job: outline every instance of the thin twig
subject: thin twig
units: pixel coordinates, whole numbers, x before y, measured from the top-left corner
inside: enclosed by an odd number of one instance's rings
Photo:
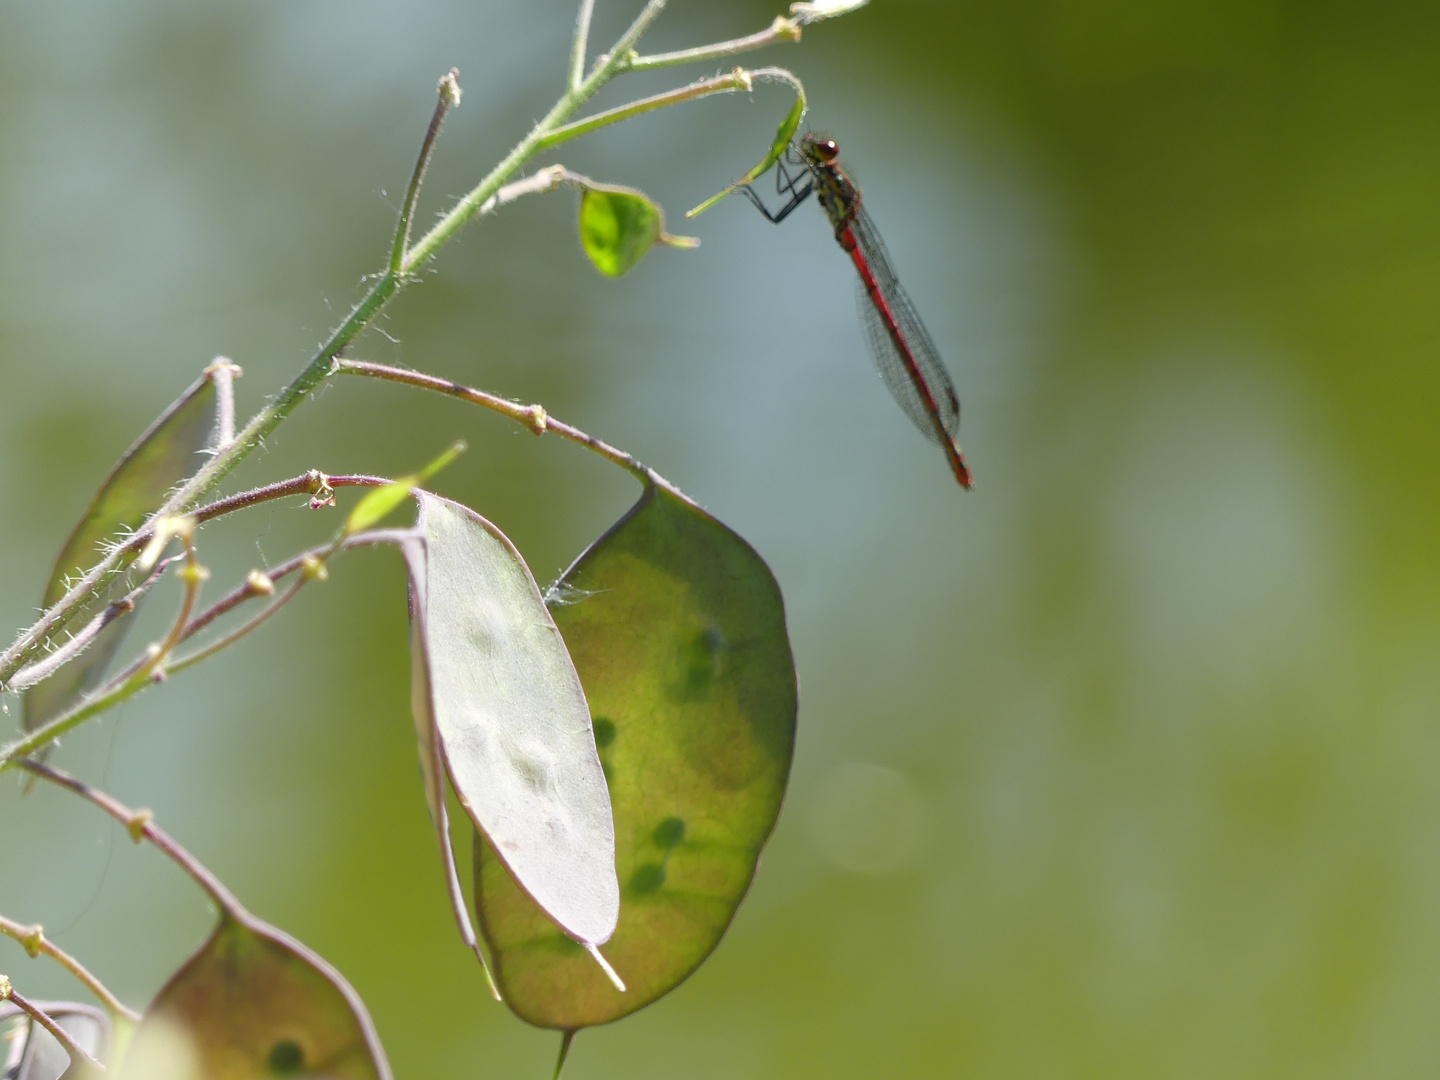
[[[145,677],[162,664],[179,641],[194,611],[203,582],[208,576],[208,572],[199,562],[193,540],[193,518],[190,528],[182,534],[185,550],[185,565],[178,573],[185,587],[179,611],[166,635],[158,645],[151,647],[155,654],[155,662],[146,669],[142,669]]]
[[[802,26],[795,20],[778,15],[769,28],[754,34],[711,45],[646,56],[632,55],[624,63],[622,71],[641,71],[690,63],[711,61],[785,42],[800,42]]]
[[[252,574],[243,585],[239,586],[193,619],[182,638],[182,642],[242,603],[266,594],[264,587],[257,587],[257,578]],[[331,545],[327,544],[310,550],[265,571],[263,577],[269,582],[272,590],[274,584],[303,566],[305,559],[316,557]]]
[[[252,572],[247,581],[192,619],[180,639],[182,643],[222,616],[247,601],[265,595],[272,595],[274,584],[298,570],[303,570],[310,561],[324,559],[335,547],[331,542],[302,552],[264,572]],[[346,537],[341,547],[346,548],[396,542],[397,530],[376,529]]]
[[[75,1041],[73,1037],[47,1013],[15,990],[7,978],[0,974],[0,1001],[9,1000],[49,1032],[71,1057],[72,1065],[82,1065],[102,1074],[106,1072],[104,1066]]]
[[[127,1007],[95,976],[76,959],[44,936],[43,927],[38,924],[27,926],[0,915],[0,932],[18,942],[32,958],[42,954],[48,956],[67,970],[93,994],[111,1015],[136,1022],[141,1018],[141,1014]]]
[[[491,172],[432,227],[430,231],[408,250],[403,270],[406,275],[413,274],[422,266],[470,220],[477,215],[484,204],[528,158],[540,150],[542,138],[567,120],[622,68],[624,58],[663,10],[667,0],[648,0],[646,6],[627,30],[579,87],[568,91]],[[327,361],[338,354],[338,348],[326,354]]]
[[[225,912],[242,919],[249,916],[238,900],[214,874],[154,822],[152,812],[147,809],[132,810],[108,794],[59,770],[29,758],[18,760],[17,765],[46,780],[83,797],[121,823],[135,842],[145,839],[152,843],[191,877],[214,901]]]
[[[272,595],[275,583],[297,570],[306,569],[305,576],[259,614],[239,627],[196,652],[166,665],[167,674],[182,670],[232,644],[267,620],[294,597],[302,585],[320,574],[310,568],[312,563],[322,563],[338,549],[377,542],[375,537],[386,530],[371,530],[303,552],[264,572],[253,571],[244,583],[193,619],[179,639],[183,642],[243,602],[264,595]],[[395,482],[383,477],[352,475],[325,478],[330,486],[357,486],[380,487]]]
[[[577,91],[582,84],[588,44],[588,37],[594,4],[594,0],[581,0],[577,16],[576,27],[573,39],[568,87],[571,92]]]
[[[542,169],[530,176],[503,186],[480,206],[477,215],[486,215],[525,195],[547,193],[555,190],[572,175],[564,166],[554,165]]]
[[[752,73],[736,67],[732,72],[718,76],[703,78],[685,86],[617,107],[553,129],[538,141],[537,150],[542,151],[614,123],[660,108],[718,94],[752,90]]]
[[[185,669],[223,650],[241,639],[267,621],[292,599],[304,585],[316,575],[303,572],[289,588],[253,617],[225,634],[188,655],[168,662],[165,666],[167,676]],[[262,595],[262,591],[252,588],[251,595]]]
[[[462,399],[504,415],[521,424],[537,435],[552,431],[625,468],[644,482],[648,481],[652,471],[632,456],[572,426],[549,416],[541,405],[536,404],[525,406],[458,383],[422,373],[374,363],[348,360],[336,360],[335,369],[337,373],[365,376],[409,385]]]
[[[438,100],[414,167],[402,208],[393,242],[389,266],[392,274],[399,273],[403,264],[410,237],[414,211],[428,166],[432,157],[441,127],[450,108],[459,103],[461,94],[458,82],[458,69],[452,68],[439,82],[437,89]]]
[[[392,481],[387,478],[362,474],[348,475],[329,475],[313,469],[304,474],[219,500],[194,510],[190,516],[202,523],[235,511],[276,499],[292,495],[309,494],[317,505],[329,505],[334,488],[352,486],[382,486]]]
[[[531,176],[504,186],[480,207],[479,214],[487,214],[525,195],[548,193],[558,189],[562,185],[570,185],[582,191],[599,186],[590,177],[574,172],[562,165],[557,164],[540,169]],[[336,364],[345,362],[337,359]]]

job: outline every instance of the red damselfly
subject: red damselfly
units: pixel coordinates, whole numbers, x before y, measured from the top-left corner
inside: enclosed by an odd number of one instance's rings
[[[837,241],[851,258],[859,274],[858,305],[873,359],[884,384],[923,434],[943,447],[957,481],[968,490],[973,483],[958,442],[960,404],[951,380],[935,346],[893,270],[879,234],[863,206],[859,190],[837,163],[838,147],[835,141],[807,133],[789,155],[791,164],[804,166],[806,172],[793,176],[777,161],[777,191],[790,199],[776,211],[769,210],[748,184],[739,188],[767,219],[777,224],[814,193],[832,223]]]

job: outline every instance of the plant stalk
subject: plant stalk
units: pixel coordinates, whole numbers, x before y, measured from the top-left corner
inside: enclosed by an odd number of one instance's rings
[[[720,59],[784,42],[800,42],[801,28],[799,22],[779,15],[769,28],[754,34],[711,45],[647,56],[633,55],[626,61],[623,71],[638,71]]]
[[[16,763],[33,774],[83,797],[121,823],[134,841],[148,840],[187,873],[212,899],[225,912],[243,920],[249,916],[238,900],[216,876],[154,822],[152,813],[148,810],[131,810],[106,793],[52,767],[30,759],[22,759]]]
[[[21,945],[30,956],[46,955],[66,969],[93,994],[110,1015],[135,1022],[140,1020],[141,1014],[127,1007],[95,976],[70,954],[45,938],[42,927],[38,924],[27,926],[0,915],[0,933],[11,938]]]
[[[17,991],[4,976],[0,976],[0,1001],[9,1000],[49,1032],[64,1049],[71,1059],[72,1067],[81,1066],[100,1074],[106,1074],[105,1067],[75,1041],[72,1036],[47,1013]],[[67,1070],[68,1076],[72,1070]]]
[[[491,172],[405,253],[398,268],[391,263],[280,395],[260,411],[191,478],[179,487],[136,535],[111,551],[0,655],[0,687],[105,584],[121,572],[147,540],[156,519],[192,511],[330,375],[341,352],[364,330],[394,295],[472,218],[499,205],[491,201],[515,172],[538,151],[634,115],[667,105],[748,87],[749,78],[794,78],[777,68],[746,74],[737,71],[567,125],[567,120],[605,84],[634,60],[634,46],[665,7],[666,0],[650,0],[610,51],[599,59],[593,71],[568,91]],[[2,770],[18,745],[14,744],[0,761]],[[87,717],[100,709],[100,701],[87,706]]]
[[[398,273],[403,265],[405,252],[409,242],[415,206],[444,120],[450,108],[459,103],[461,93],[458,83],[458,69],[453,68],[440,81],[437,88],[438,100],[418,156],[406,193],[393,242],[389,267],[390,273]]]
[[[584,80],[584,70],[588,44],[588,38],[595,0],[581,0],[577,16],[576,27],[573,40],[568,87],[571,92],[578,90]]]
[[[627,470],[644,482],[648,482],[651,471],[634,457],[577,428],[553,418],[538,404],[525,406],[455,382],[423,373],[362,361],[338,360],[335,367],[336,373],[362,376],[400,383],[462,399],[491,410],[518,422],[537,435],[552,431],[584,447]]]

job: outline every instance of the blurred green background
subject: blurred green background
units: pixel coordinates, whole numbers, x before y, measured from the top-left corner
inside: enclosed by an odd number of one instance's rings
[[[802,684],[801,733],[791,795],[752,892],[721,948],[689,983],[639,1016],[579,1038],[567,1076],[583,1078],[1429,1076],[1440,1053],[1440,551],[1431,454],[1440,446],[1440,7],[1430,3],[881,0],[752,61],[790,64],[810,88],[812,124],[836,136],[960,390],[977,491],[965,496],[868,370],[849,268],[817,208],[773,229],[737,198],[686,225],[679,214],[755,161],[789,102],[777,87],[646,117],[540,158],[651,192],[702,248],[654,253],[626,280],[604,281],[580,257],[570,192],[527,200],[465,233],[353,354],[422,368],[545,406],[650,462],[756,545],[785,588]],[[570,3],[57,1],[0,6],[0,622],[28,622],[55,550],[116,454],[218,352],[245,366],[241,404],[251,408],[287,380],[377,269],[439,74],[458,65],[465,92],[432,169],[424,215],[468,188],[559,92],[573,14]],[[408,707],[403,573],[391,553],[357,552],[264,633],[68,739],[57,761],[156,814],[256,911],[316,947],[369,1001],[399,1077],[544,1077],[557,1042],[494,1005],[452,928],[419,788]],[[462,435],[472,449],[437,485],[499,523],[547,581],[633,501],[633,482],[579,450],[445,400],[356,381],[330,387],[246,464],[230,489],[304,470],[405,472]],[[134,1002],[144,1001],[208,930],[208,904],[179,874],[84,806],[44,789],[22,802],[13,778],[0,785],[0,912],[38,922]],[[205,530],[202,549],[222,583],[335,527],[296,500]],[[760,29],[776,7],[675,0],[646,45],[670,49]],[[76,994],[61,974],[0,941],[0,968],[35,996]],[[597,47],[613,39],[639,5],[599,0]],[[622,80],[600,105],[684,81],[685,71]]]

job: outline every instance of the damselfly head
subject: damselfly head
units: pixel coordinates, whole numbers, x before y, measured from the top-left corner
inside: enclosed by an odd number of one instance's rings
[[[832,162],[838,157],[838,145],[835,140],[818,136],[812,133],[806,133],[801,140],[801,153],[808,160],[818,164],[827,164]]]

